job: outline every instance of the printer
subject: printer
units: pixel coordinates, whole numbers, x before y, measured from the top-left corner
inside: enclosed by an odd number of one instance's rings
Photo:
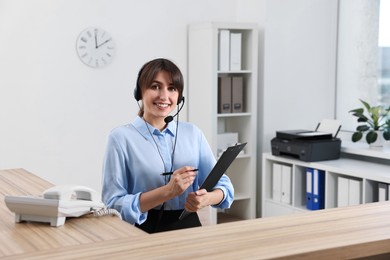
[[[329,131],[320,131],[322,122],[317,127],[315,131],[298,129],[299,130],[276,131],[276,136],[271,141],[271,146],[272,154],[278,156],[289,156],[303,161],[310,162],[339,159],[340,158],[341,140],[336,137],[342,125],[338,125],[337,129],[333,133]]]

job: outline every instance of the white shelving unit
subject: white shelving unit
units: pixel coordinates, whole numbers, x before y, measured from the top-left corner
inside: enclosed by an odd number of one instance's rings
[[[258,67],[258,31],[255,24],[230,23],[213,23],[193,24],[189,26],[188,43],[189,56],[188,61],[189,96],[188,101],[189,111],[189,121],[197,125],[204,133],[216,157],[218,157],[217,142],[218,133],[238,132],[238,143],[247,142],[244,153],[235,160],[226,173],[233,183],[235,190],[235,199],[231,208],[218,213],[214,210],[209,211],[210,224],[225,222],[224,219],[250,219],[256,217],[256,170],[257,98],[258,79],[257,75]],[[228,76],[243,76],[243,113],[218,114],[218,78]],[[219,30],[228,30],[232,33],[241,33],[242,37],[241,46],[241,70],[232,71],[228,70],[218,71],[219,47]]]
[[[360,181],[360,193],[357,198],[361,204],[376,202],[378,201],[378,183],[390,184],[390,165],[370,162],[354,159],[342,158],[335,160],[316,162],[306,162],[273,155],[269,153],[263,153],[262,186],[262,217],[266,217],[290,214],[309,211],[306,207],[306,168],[309,167],[325,171],[325,209],[335,208],[338,207],[338,196],[342,196],[338,192],[338,177],[343,177],[349,179]],[[291,192],[292,198],[291,203],[284,203],[274,200],[272,194],[273,168],[274,163],[285,165],[291,167],[292,171]]]

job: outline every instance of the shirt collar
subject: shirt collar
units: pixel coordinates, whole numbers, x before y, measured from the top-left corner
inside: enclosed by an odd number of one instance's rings
[[[162,134],[169,134],[174,137],[176,132],[176,123],[172,121],[173,122],[168,123],[167,127],[161,132],[156,128],[151,125],[145,121],[139,116],[137,116],[132,123],[132,124],[137,130],[145,139],[149,139],[150,135],[150,131],[153,134],[157,135],[161,133]]]

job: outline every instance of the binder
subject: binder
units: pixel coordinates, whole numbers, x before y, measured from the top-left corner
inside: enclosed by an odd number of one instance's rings
[[[240,33],[231,33],[230,36],[230,70],[233,71],[237,71],[241,70],[241,42],[242,34]]]
[[[306,170],[306,208],[311,210],[315,210],[324,209],[325,207],[325,172],[322,170],[315,169],[308,167]]]
[[[291,166],[284,165],[277,163],[273,163],[272,178],[272,198],[274,201],[283,203],[287,204],[291,204],[292,200],[291,192],[292,190],[292,170]]]
[[[338,185],[337,202],[338,202],[337,206],[339,207],[346,206],[357,205],[361,204],[362,198],[361,200],[362,194],[362,188],[361,181],[356,179],[341,177],[340,175],[338,178]]]
[[[291,196],[292,176],[292,170],[291,166],[283,165],[282,164],[281,170],[282,174],[281,175],[282,178],[281,183],[281,202],[287,204],[291,204],[291,200],[292,196]]]
[[[234,113],[238,113],[243,112],[243,77],[232,77],[232,112]]]
[[[349,196],[348,205],[357,205],[361,204],[361,181],[352,179],[349,179]]]
[[[344,177],[338,176],[337,189],[337,207],[349,206],[349,181],[348,179]]]
[[[388,200],[388,184],[384,183],[378,183],[378,200],[379,202]]]
[[[275,201],[280,202],[282,198],[282,191],[281,193],[282,187],[281,188],[282,178],[282,165],[277,163],[273,163],[272,180],[272,199]]]
[[[387,200],[390,200],[390,184],[387,184]]]
[[[313,195],[312,208],[313,210],[324,209],[324,202],[325,190],[324,192],[325,186],[325,172],[321,170],[315,169],[313,171],[313,176],[312,180],[313,184]]]
[[[315,169],[307,167],[306,170],[306,208],[312,210],[313,206],[313,191],[312,187],[313,171]]]
[[[222,71],[229,71],[230,61],[230,31],[228,30],[220,30],[219,33],[219,70]]]
[[[231,101],[232,97],[231,88],[231,77],[219,77],[218,80],[218,113],[230,113],[232,112],[231,107]]]

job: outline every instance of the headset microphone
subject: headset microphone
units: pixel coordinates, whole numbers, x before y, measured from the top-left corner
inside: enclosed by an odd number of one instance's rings
[[[184,105],[185,101],[185,99],[183,96],[181,99],[182,102],[181,106],[177,112],[178,113],[176,113],[172,116],[167,116],[164,120],[166,124],[167,122],[167,124],[172,121],[174,117],[178,115],[178,114],[182,109]]]

